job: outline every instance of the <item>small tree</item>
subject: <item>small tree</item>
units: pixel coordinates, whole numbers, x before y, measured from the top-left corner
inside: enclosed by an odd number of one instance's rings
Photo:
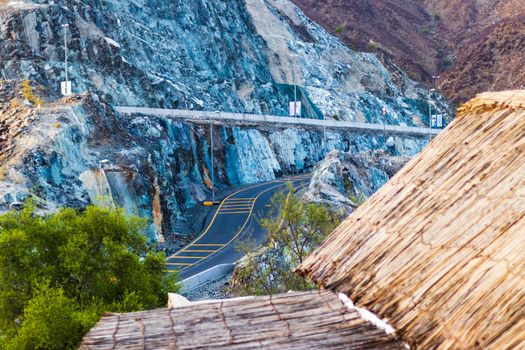
[[[113,210],[90,207],[82,212],[71,209],[64,209],[54,214],[43,216],[36,215],[33,206],[29,204],[21,212],[13,212],[0,216],[0,349],[64,349],[75,348],[85,332],[93,325],[103,312],[109,311],[118,312],[138,311],[166,305],[167,293],[178,290],[175,275],[165,275],[165,256],[160,253],[150,253],[142,232],[146,224],[144,220],[134,217],[127,217],[121,209]]]
[[[272,198],[270,206],[270,215],[260,220],[261,225],[267,230],[267,243],[259,248],[252,239],[241,242],[238,247],[246,256],[241,267],[237,269],[233,280],[234,282],[230,288],[232,293],[238,295],[259,295],[274,294],[292,290],[296,291],[314,289],[315,285],[311,282],[295,274],[292,270],[317,248],[339,223],[339,219],[320,204],[306,203],[294,194],[295,190],[290,183],[289,188],[289,194],[279,193]]]

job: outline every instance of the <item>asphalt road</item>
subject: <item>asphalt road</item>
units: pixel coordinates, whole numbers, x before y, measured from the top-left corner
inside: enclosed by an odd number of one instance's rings
[[[243,188],[227,197],[221,202],[220,206],[214,207],[208,216],[207,228],[191,243],[167,259],[167,271],[179,270],[180,279],[185,279],[218,265],[235,263],[244,255],[235,249],[235,243],[249,236],[253,240],[260,244],[265,240],[265,231],[256,219],[270,215],[268,205],[273,195],[280,191],[288,191],[287,183],[291,182],[295,188],[303,187],[309,183],[310,175],[301,175],[289,178],[284,178]]]

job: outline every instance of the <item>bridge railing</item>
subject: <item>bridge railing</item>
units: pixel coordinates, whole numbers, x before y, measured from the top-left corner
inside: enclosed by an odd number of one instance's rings
[[[225,121],[225,120],[244,123],[271,123],[286,124],[300,126],[307,126],[333,128],[341,128],[391,133],[423,136],[428,135],[438,135],[442,130],[422,127],[416,127],[392,125],[343,121],[302,118],[289,117],[270,115],[265,115],[225,112],[218,112],[187,110],[170,109],[135,107],[130,107],[120,106],[115,109],[122,114],[136,114],[151,115],[161,117],[189,119],[205,121],[214,120]]]

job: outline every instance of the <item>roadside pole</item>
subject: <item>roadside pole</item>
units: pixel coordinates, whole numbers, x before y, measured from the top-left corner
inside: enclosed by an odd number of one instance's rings
[[[297,85],[296,76],[296,72],[295,61],[293,64],[293,74],[294,92],[294,116],[297,117]]]
[[[326,141],[326,116],[323,112],[323,147],[326,147],[327,146]]]
[[[64,39],[65,57],[65,78],[66,84],[67,84],[69,80],[68,77],[68,53],[67,34],[67,29],[69,26],[69,24],[63,24],[62,26],[64,29]]]
[[[67,33],[67,29],[69,28],[69,24],[65,23],[67,24],[62,24],[62,26],[64,30],[64,47],[65,61],[64,59],[65,67],[65,82],[61,83],[61,91],[64,96],[67,96],[71,94],[71,85],[69,81],[68,68],[68,54]]]
[[[431,101],[432,103],[431,96],[432,92],[436,91],[434,90],[436,89],[431,89],[430,88],[428,97],[429,113],[429,143],[432,139],[432,116]]]
[[[292,67],[293,77],[292,77],[294,88],[294,93],[293,112],[293,116],[295,117],[299,117],[297,113],[297,79],[296,62],[296,58],[299,56],[296,54],[291,54],[290,57],[292,61]]]
[[[210,130],[211,150],[210,149],[211,157],[211,172],[212,192],[212,203],[215,203],[215,182],[214,161],[214,145],[213,126],[213,122],[210,118]],[[211,113],[219,116],[220,112],[221,111],[215,111]]]

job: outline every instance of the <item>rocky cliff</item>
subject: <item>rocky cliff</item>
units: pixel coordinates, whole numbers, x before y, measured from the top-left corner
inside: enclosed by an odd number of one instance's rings
[[[210,169],[214,166],[219,189],[273,179],[277,176],[309,170],[332,149],[359,152],[381,148],[393,155],[413,156],[426,144],[427,140],[393,137],[388,135],[328,130],[328,142],[322,143],[322,132],[314,128],[282,127],[228,123],[215,126],[215,163],[211,164],[208,126],[175,119],[138,115],[118,115],[113,107],[123,105],[262,113],[285,115],[297,84],[297,96],[304,104],[304,116],[393,124],[422,125],[428,122],[428,92],[398,69],[386,68],[374,54],[354,52],[310,20],[289,1],[234,0],[156,1],[147,0],[35,1],[0,1],[0,73],[5,80],[0,85],[0,210],[15,208],[30,196],[42,211],[64,206],[82,207],[94,203],[124,207],[128,212],[148,218],[151,224],[149,232],[151,240],[160,240],[184,229],[187,222],[187,210],[209,195]],[[64,78],[64,37],[69,49],[69,72],[76,96],[60,99],[59,84]],[[434,96],[439,112],[449,113],[448,104],[439,96]],[[68,23],[65,35],[62,25]]]
[[[0,109],[0,211],[15,208],[28,198],[32,198],[43,212],[67,205],[80,208],[92,203],[123,207],[129,213],[148,218],[151,224],[150,235],[151,240],[161,240],[180,230],[187,222],[186,211],[209,196],[211,162],[208,124],[193,123],[182,120],[141,115],[119,116],[108,103],[93,94],[83,95],[46,103],[46,97],[35,88],[29,93],[43,103],[43,107],[34,107],[27,102],[28,92],[14,82],[2,82],[0,86],[0,95],[5,102]],[[318,128],[277,127],[270,125],[244,125],[231,122],[214,126],[214,166],[219,190],[255,182],[273,180],[278,176],[310,170],[332,149],[357,153],[372,149],[384,149],[391,155],[413,156],[427,143],[426,138],[421,139],[393,137],[379,133],[373,134],[328,129],[327,141],[323,143],[323,131]]]
[[[304,199],[310,202],[323,203],[332,210],[340,214],[344,218],[386,183],[408,162],[410,158],[395,156],[382,150],[368,151],[355,153],[333,150],[315,168],[312,175],[312,180],[308,189],[304,194]]]
[[[378,121],[383,107],[390,111],[384,122],[394,124],[421,125],[428,121],[426,103],[428,92],[409,79],[402,71],[388,71],[374,55],[354,52],[310,20],[297,8],[288,1],[232,0],[227,2],[215,0],[173,1],[120,0],[100,1],[47,0],[0,2],[0,73],[6,79],[28,78],[57,95],[64,74],[64,34],[68,43],[70,70],[74,92],[96,92],[105,96],[111,104],[175,108],[234,111],[286,115],[289,101],[294,97],[294,85],[298,86],[297,96],[304,104],[304,116],[366,121]],[[448,107],[443,103],[439,106],[445,113]],[[66,35],[61,25],[68,23]]]

